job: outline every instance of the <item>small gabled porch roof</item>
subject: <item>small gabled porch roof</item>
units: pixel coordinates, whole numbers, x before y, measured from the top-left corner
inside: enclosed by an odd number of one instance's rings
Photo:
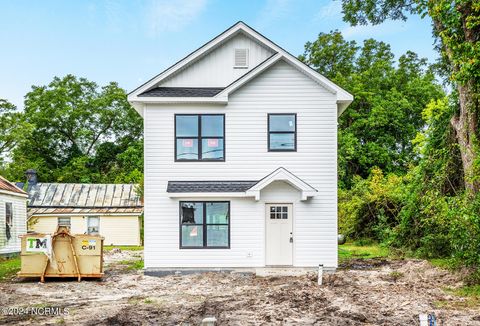
[[[260,180],[256,181],[243,181],[239,180],[235,181],[169,181],[167,187],[167,192],[171,198],[191,198],[202,197],[206,198],[233,197],[253,197],[256,201],[260,200],[262,190],[275,181],[282,181],[287,183],[301,192],[301,200],[303,201],[315,195],[317,190],[301,179],[283,167],[280,167]]]

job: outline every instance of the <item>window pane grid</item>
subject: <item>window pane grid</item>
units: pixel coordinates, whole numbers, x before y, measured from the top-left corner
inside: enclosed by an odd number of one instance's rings
[[[296,114],[268,114],[268,151],[296,151],[297,134],[296,119]]]
[[[224,115],[216,114],[207,114],[203,115],[175,115],[175,120],[176,132],[175,137],[176,141],[175,148],[175,161],[225,161],[225,144],[224,140],[225,136],[225,130],[224,125],[225,119]],[[196,127],[192,127],[196,134],[191,137],[186,136],[182,134],[187,133],[182,126],[177,123],[186,117],[191,119],[196,118]],[[179,142],[178,139],[193,139],[192,144],[188,143],[187,144]],[[197,152],[192,152],[194,147]],[[181,134],[179,135],[179,130],[181,130]]]
[[[195,249],[195,248],[206,249],[211,248],[224,249],[230,247],[230,219],[229,215],[230,207],[230,202],[180,202],[180,248]],[[192,207],[196,207],[197,211],[196,217],[201,217],[202,223],[184,223],[192,220]],[[214,218],[215,223],[209,223],[208,218]],[[219,223],[217,219],[226,220],[226,223]]]

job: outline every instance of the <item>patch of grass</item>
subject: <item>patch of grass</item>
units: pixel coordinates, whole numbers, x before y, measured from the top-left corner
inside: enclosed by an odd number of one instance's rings
[[[153,304],[155,301],[151,299],[148,298],[144,300],[144,303],[147,304]]]
[[[0,281],[3,281],[13,276],[20,270],[21,266],[21,264],[20,257],[16,256],[18,257],[6,258],[0,258]]]
[[[339,260],[358,259],[381,258],[385,258],[389,256],[389,252],[388,248],[386,248],[374,243],[367,245],[359,245],[355,243],[346,243],[343,245],[339,245],[338,250]]]
[[[458,263],[455,259],[451,258],[431,258],[433,259],[429,259],[429,261],[433,266],[451,271],[456,270],[454,269],[458,268]]]
[[[480,307],[480,285],[473,285],[471,286],[464,286],[455,289],[451,288],[445,288],[444,291],[455,296],[459,297],[465,299],[461,301],[439,301],[435,302],[435,305],[441,308],[465,308]]]
[[[110,251],[115,248],[118,248],[123,251],[140,251],[144,249],[144,247],[142,246],[105,246],[103,247],[104,251]]]
[[[129,270],[140,270],[144,268],[144,264],[143,260],[122,260],[124,261],[120,261],[119,264],[126,265],[127,265],[126,269]]]
[[[404,273],[397,271],[393,271],[389,273],[389,277],[395,282],[399,279],[403,277],[404,275]]]

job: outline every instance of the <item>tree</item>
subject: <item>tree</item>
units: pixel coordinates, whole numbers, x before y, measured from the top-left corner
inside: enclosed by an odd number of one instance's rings
[[[6,100],[0,98],[0,163],[2,157],[10,152],[20,141],[26,137],[31,130],[31,126],[25,122],[24,115],[20,112],[19,112],[15,106]]]
[[[350,187],[354,176],[368,177],[373,167],[378,167],[387,173],[405,174],[412,163],[417,159],[411,142],[426,123],[422,118],[422,111],[432,98],[442,97],[443,93],[425,59],[420,59],[414,52],[408,52],[398,59],[398,65],[395,64],[394,56],[388,44],[369,39],[360,46],[354,41],[346,41],[338,30],[326,34],[321,32],[316,41],[307,43],[305,47],[305,53],[299,58],[356,96],[355,100],[339,120],[339,173],[341,186]]]
[[[480,147],[479,119],[480,103],[479,95],[480,85],[480,2],[473,0],[458,0],[452,1],[440,0],[342,0],[343,6],[344,19],[353,25],[373,23],[378,25],[388,19],[399,20],[406,20],[408,14],[420,14],[423,18],[427,15],[432,19],[433,31],[438,43],[437,47],[442,56],[443,66],[447,68],[449,79],[455,87],[458,94],[458,108],[452,116],[450,122],[455,131],[457,141],[461,155],[465,188],[469,195],[476,195],[480,190],[480,159],[479,155]]]
[[[50,181],[71,182],[113,182],[115,177],[109,172],[116,163],[117,156],[127,150],[132,144],[141,140],[143,131],[142,120],[129,104],[124,90],[113,82],[100,88],[97,84],[84,78],[78,78],[72,75],[68,75],[62,78],[57,77],[47,86],[33,86],[31,91],[25,97],[25,121],[34,127],[33,131],[21,142],[13,152],[13,161],[7,169],[13,179],[21,179],[26,168],[38,168],[40,178]]]

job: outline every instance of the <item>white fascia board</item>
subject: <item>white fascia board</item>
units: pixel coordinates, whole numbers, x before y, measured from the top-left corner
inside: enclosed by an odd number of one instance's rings
[[[23,194],[15,192],[4,190],[0,190],[0,194],[8,195],[18,197],[24,198],[28,198],[28,195],[27,194]]]
[[[195,51],[160,74],[156,76],[149,81],[132,91],[129,95],[136,96],[146,91],[157,84],[162,80],[173,74],[180,69],[184,67],[201,56],[220,43],[229,38],[238,31],[242,28],[243,24],[237,24],[232,27],[224,32]]]
[[[228,104],[228,97],[218,97],[220,98],[214,97],[132,97],[128,99],[130,103],[145,103],[156,103],[160,104],[181,103],[202,103],[223,104]]]
[[[232,197],[249,197],[252,195],[247,195],[247,192],[198,192],[188,193],[184,192],[186,193],[168,193],[168,197],[173,198],[199,198],[203,197],[208,198]]]

